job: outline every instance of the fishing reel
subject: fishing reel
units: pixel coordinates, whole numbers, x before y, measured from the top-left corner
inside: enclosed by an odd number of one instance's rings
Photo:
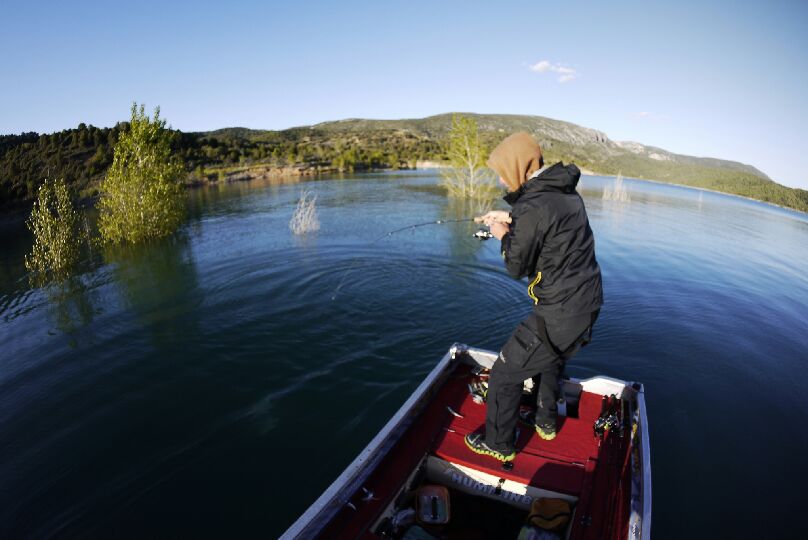
[[[619,428],[622,437],[622,420],[620,417],[623,413],[617,407],[621,407],[622,401],[614,393],[609,396],[602,396],[601,411],[599,417],[595,420],[593,428],[594,436],[603,440],[604,435],[610,431],[615,432],[613,431]]]
[[[481,241],[487,240],[495,237],[494,236],[490,231],[482,228],[473,234],[474,239],[475,238],[476,238]]]

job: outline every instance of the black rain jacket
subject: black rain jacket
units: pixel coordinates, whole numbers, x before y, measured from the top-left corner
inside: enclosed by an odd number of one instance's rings
[[[591,313],[600,308],[603,302],[601,274],[595,255],[595,242],[582,198],[575,189],[580,178],[580,171],[576,165],[559,162],[531,178],[516,191],[508,193],[504,198],[512,207],[510,232],[502,237],[501,250],[509,274],[516,279],[528,277],[528,294],[534,303],[534,311],[540,316],[553,319]]]

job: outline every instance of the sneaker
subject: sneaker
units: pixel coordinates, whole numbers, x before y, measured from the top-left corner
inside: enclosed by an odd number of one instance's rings
[[[555,424],[550,423],[538,425],[535,421],[535,409],[524,405],[520,406],[519,415],[519,421],[523,424],[533,427],[542,439],[547,440],[551,440],[555,438],[557,433]]]
[[[555,424],[549,423],[545,424],[535,424],[535,429],[537,433],[542,439],[547,440],[551,440],[555,438],[557,433]]]
[[[474,452],[478,454],[490,456],[503,462],[509,462],[514,460],[516,455],[515,451],[506,454],[490,448],[484,441],[484,434],[479,432],[466,435],[464,439],[467,447]]]

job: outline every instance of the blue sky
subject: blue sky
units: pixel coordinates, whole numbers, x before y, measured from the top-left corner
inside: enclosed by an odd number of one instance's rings
[[[132,100],[158,106],[173,127],[189,131],[235,126],[274,129],[351,117],[382,118],[420,117],[452,111],[541,115],[599,129],[615,140],[632,140],[682,153],[731,159],[752,164],[784,185],[808,188],[808,100],[808,2],[777,0],[763,2],[697,1],[641,1],[418,2],[243,2],[21,2],[5,0],[0,25],[4,51],[0,58],[0,133],[51,132],[86,123],[105,127],[127,118]]]

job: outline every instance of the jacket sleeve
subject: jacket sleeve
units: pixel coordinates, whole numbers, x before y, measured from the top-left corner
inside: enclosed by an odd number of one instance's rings
[[[503,236],[501,243],[501,251],[507,271],[513,278],[518,279],[535,274],[535,265],[542,247],[543,233],[540,229],[536,210],[529,207],[523,208],[519,205],[515,205],[511,214],[512,221],[509,233]]]

